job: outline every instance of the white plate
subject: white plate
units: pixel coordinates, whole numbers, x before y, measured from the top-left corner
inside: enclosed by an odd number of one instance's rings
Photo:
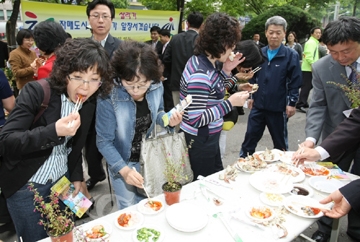
[[[198,205],[194,204],[190,202],[183,202],[177,203],[172,205],[166,209],[166,218],[170,226],[180,231],[185,232],[192,232],[200,230],[206,226],[208,222],[209,218],[204,208]]]
[[[255,173],[253,172],[257,171],[261,169],[255,169],[254,167],[254,170],[248,170],[243,167],[245,164],[240,164],[238,161],[235,165],[235,169],[236,167],[237,169],[246,173]]]
[[[122,230],[132,230],[141,226],[144,220],[144,216],[140,212],[134,211],[128,211],[126,212],[118,212],[118,214],[117,214],[114,222],[116,227]],[[132,215],[131,216],[131,220],[130,218],[129,226],[124,227],[119,224],[118,222],[118,218],[124,213]]]
[[[294,183],[293,188],[290,192],[291,195],[298,196],[312,197],[313,195],[313,189],[309,186],[302,184],[295,184]],[[301,194],[305,192],[307,192],[307,195],[303,194]]]
[[[259,191],[267,193],[279,193],[277,194],[287,193],[291,191],[293,187],[293,185],[291,181],[284,182],[285,176],[281,174],[273,172],[267,171],[260,171],[262,172],[257,172],[251,175],[249,179],[250,184]]]
[[[92,223],[91,226],[85,226],[84,225],[83,230],[85,234],[85,236],[88,231],[91,233],[91,229],[95,227],[96,226],[101,225],[103,226],[106,233],[103,237],[99,238],[95,238],[93,239],[86,237],[87,241],[92,242],[98,242],[103,241],[111,235],[112,231],[112,226],[106,222],[104,221],[97,221],[96,223]]]
[[[164,202],[160,201],[161,200],[152,199],[152,201],[154,201],[156,203],[160,202],[162,206],[161,207],[160,209],[156,211],[151,208],[148,205],[147,207],[148,201],[148,199],[144,199],[140,201],[137,206],[138,211],[144,214],[149,215],[154,215],[159,213],[163,211],[164,209]]]
[[[152,225],[146,225],[139,227],[139,228],[134,231],[133,230],[132,237],[133,241],[136,242],[147,241],[145,240],[138,240],[137,237],[138,230],[143,229],[141,228],[146,228],[153,229],[161,233],[160,234],[160,235],[157,241],[158,242],[160,242],[164,240],[165,234],[163,230],[156,226]],[[150,241],[152,241],[151,236],[149,240]]]
[[[258,222],[262,222],[269,221],[275,218],[275,213],[273,209],[267,206],[261,205],[254,205],[256,206],[251,206],[246,209],[245,208],[245,213],[247,216],[249,218],[254,221]],[[263,219],[261,218],[254,217],[251,215],[251,211],[254,209],[256,209],[262,211],[266,211],[270,212],[271,215],[268,217]]]
[[[280,156],[279,160],[282,162],[289,164],[293,164],[292,157],[295,152],[293,151],[280,151],[279,156]]]
[[[285,198],[284,196],[280,194],[266,193],[265,194],[264,192],[260,194],[260,200],[265,204],[271,206],[280,206],[282,205]]]
[[[274,157],[272,158],[274,159],[266,159],[261,155],[266,151],[260,151],[254,152],[254,154],[258,154],[260,157],[260,159],[264,161],[269,163],[274,162],[279,160],[280,158],[278,151],[273,149],[274,150],[270,150]]]
[[[303,163],[305,164],[298,167],[308,176],[329,176],[331,174],[330,170],[323,166],[313,164],[313,168],[316,172],[320,172],[320,171],[323,173],[319,174],[313,175],[308,172],[312,172],[310,166],[305,163]]]
[[[284,203],[284,207],[290,212],[298,216],[306,218],[318,218],[324,215],[322,211],[318,212],[316,215],[310,215],[306,214],[302,208],[306,206],[312,207],[310,206],[319,207],[325,207],[316,200],[312,198],[301,196],[290,196],[285,199]]]
[[[266,169],[268,170],[269,169],[270,171],[279,173],[283,175],[290,175],[289,179],[294,183],[301,182],[305,179],[305,175],[303,171],[299,168],[294,166],[289,165],[285,163],[276,163],[278,164],[274,164],[268,165]]]
[[[322,176],[317,176],[319,177],[314,176],[309,179],[308,182],[310,186],[319,191],[326,193],[331,193],[335,191],[345,185],[345,183],[333,178],[328,179],[328,177]]]

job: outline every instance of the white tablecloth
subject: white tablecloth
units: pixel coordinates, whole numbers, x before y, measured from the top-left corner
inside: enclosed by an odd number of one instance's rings
[[[202,229],[198,231],[189,233],[185,232],[181,232],[171,227],[166,220],[166,211],[168,207],[164,201],[164,196],[160,195],[156,198],[163,201],[165,208],[161,213],[154,215],[144,215],[144,226],[149,225],[154,225],[160,228],[165,237],[164,241],[179,242],[185,242],[214,241],[229,242],[234,241],[228,231],[219,218],[214,218],[212,215],[221,211],[228,220],[230,225],[235,232],[239,235],[243,242],[282,241],[291,241],[294,239],[307,228],[317,220],[313,219],[304,218],[288,213],[284,214],[285,221],[283,225],[288,231],[286,238],[280,239],[274,235],[274,231],[270,226],[264,229],[249,225],[230,217],[230,212],[236,210],[245,219],[247,218],[241,209],[258,203],[261,204],[259,197],[261,192],[252,187],[248,180],[251,174],[241,172],[235,182],[231,182],[231,188],[215,185],[203,181],[201,182],[211,189],[226,200],[221,206],[215,206],[213,202],[207,202],[200,190],[200,180],[184,186],[181,192],[181,202],[189,202],[200,206],[206,210],[209,216],[208,224]],[[137,204],[123,210],[115,212],[82,225],[83,228],[91,228],[92,225],[101,223],[101,221],[105,221],[112,226],[112,231],[108,241],[113,242],[132,241],[132,235],[135,230],[125,231],[118,229],[115,225],[118,216],[126,211],[137,210]],[[314,190],[313,198],[320,200],[328,194],[326,194]],[[207,178],[212,178],[218,180],[218,174],[214,174]],[[51,240],[47,238],[40,241],[47,242]],[[302,183],[307,184],[308,177]],[[283,194],[286,196],[292,196],[289,194]]]

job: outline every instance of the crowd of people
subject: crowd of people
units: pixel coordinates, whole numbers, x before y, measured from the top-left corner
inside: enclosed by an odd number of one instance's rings
[[[273,16],[264,23],[267,44],[260,43],[260,35],[255,33],[252,40],[241,41],[241,30],[238,20],[223,13],[215,13],[207,17],[205,21],[199,12],[191,12],[187,17],[188,31],[172,36],[169,30],[153,26],[150,30],[151,40],[142,43],[137,41],[121,41],[110,34],[111,22],[115,15],[114,4],[107,0],[94,0],[88,4],[86,11],[92,35],[87,38],[71,38],[58,23],[49,21],[39,22],[33,31],[22,29],[17,35],[18,48],[10,53],[9,62],[20,92],[16,100],[9,86],[4,73],[0,71],[1,104],[0,111],[0,144],[1,164],[0,168],[1,206],[7,207],[16,230],[17,236],[25,241],[37,241],[47,236],[42,226],[37,225],[41,214],[34,212],[33,193],[28,190],[29,183],[33,183],[43,197],[49,196],[51,187],[64,175],[75,185],[75,193],[82,192],[95,203],[89,191],[99,182],[107,178],[102,161],[104,157],[108,175],[114,190],[118,209],[122,209],[135,204],[145,197],[138,191],[144,182],[139,165],[142,136],[149,136],[158,124],[170,132],[184,132],[187,145],[191,146],[188,153],[195,180],[198,175],[207,176],[223,169],[222,158],[225,151],[224,138],[239,117],[236,107],[246,106],[251,109],[247,123],[247,129],[238,157],[245,157],[254,153],[266,127],[269,129],[275,149],[288,150],[287,123],[297,110],[306,113],[306,139],[302,144],[305,152],[295,155],[295,159],[315,161],[329,159],[348,172],[353,161],[351,172],[360,175],[358,160],[360,156],[359,137],[352,135],[360,129],[360,109],[350,110],[351,102],[344,92],[329,82],[346,83],[345,76],[356,84],[356,72],[360,67],[360,20],[352,17],[344,17],[331,23],[322,31],[318,26],[312,29],[303,49],[294,31],[287,31],[287,22],[282,16]],[[322,203],[335,202],[334,208],[324,213],[333,218],[349,214],[348,235],[353,238],[360,238],[359,198],[360,182],[353,182],[325,198]],[[325,217],[318,221],[319,229],[313,236],[314,241],[325,242],[330,236],[332,219]],[[188,95],[192,95],[193,102],[182,112],[174,112],[168,122],[164,123],[163,116]],[[89,180],[84,182],[83,159],[82,151],[88,166]],[[326,45],[329,55],[320,54],[321,42]],[[35,42],[40,51],[40,57],[30,49]],[[37,81],[45,78],[48,85],[48,90]],[[47,95],[49,99],[45,112],[41,111]],[[255,83],[258,87],[257,91],[250,95]],[[6,121],[3,108],[10,113]],[[225,125],[229,119],[233,122],[231,127]],[[78,102],[79,112],[73,112]],[[347,118],[344,111],[352,114]],[[252,71],[259,66],[259,72]],[[320,139],[322,143],[315,148]]]

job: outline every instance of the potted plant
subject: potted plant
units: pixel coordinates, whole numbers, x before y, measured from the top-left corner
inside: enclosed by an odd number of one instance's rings
[[[35,211],[39,212],[44,219],[40,219],[38,224],[44,226],[44,228],[51,239],[52,242],[73,242],[73,232],[74,224],[73,217],[73,213],[67,206],[64,210],[60,207],[58,195],[57,193],[52,191],[49,196],[49,202],[46,202],[45,200],[34,187],[31,183],[28,188],[28,189],[34,193],[34,199]]]
[[[179,202],[180,198],[180,194],[182,186],[181,183],[188,180],[188,176],[184,172],[186,164],[186,159],[188,159],[188,147],[182,154],[180,160],[173,160],[171,153],[168,152],[167,153],[164,146],[164,152],[166,156],[166,160],[164,172],[164,175],[167,182],[162,186],[163,192],[164,190],[165,200],[168,205],[171,205]]]

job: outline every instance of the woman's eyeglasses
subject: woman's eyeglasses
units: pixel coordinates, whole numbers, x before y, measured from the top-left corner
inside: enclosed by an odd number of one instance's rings
[[[87,83],[90,85],[88,86],[95,87],[100,87],[102,83],[102,81],[100,80],[92,80],[88,81],[84,80],[80,77],[72,77],[68,76],[68,78],[72,81],[73,81],[79,85],[81,85]]]

